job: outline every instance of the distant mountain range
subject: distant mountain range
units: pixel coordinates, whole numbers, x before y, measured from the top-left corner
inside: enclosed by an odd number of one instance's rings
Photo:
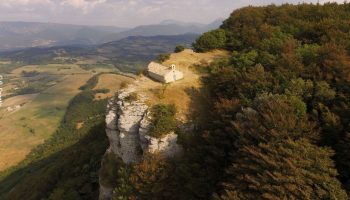
[[[195,34],[182,34],[184,35],[162,36],[130,36],[117,41],[115,41],[98,45],[82,46],[66,46],[44,47],[38,47],[4,52],[0,52],[0,58],[9,59],[15,61],[20,61],[29,64],[52,63],[56,57],[66,57],[84,59],[91,59],[99,61],[106,62],[113,64],[121,70],[123,71],[132,72],[143,66],[148,62],[156,58],[159,54],[172,52],[176,46],[180,44],[185,46],[190,47],[191,45],[199,35]]]
[[[88,45],[96,45],[118,40],[132,36],[146,36],[169,35],[200,34],[209,30],[214,29],[220,26],[223,20],[217,20],[209,24],[187,23],[171,20],[167,20],[158,24],[139,26],[131,29],[109,26],[89,26],[73,25],[50,23],[22,22],[0,22],[0,51],[4,51],[34,47],[45,47],[75,45],[75,46]]]

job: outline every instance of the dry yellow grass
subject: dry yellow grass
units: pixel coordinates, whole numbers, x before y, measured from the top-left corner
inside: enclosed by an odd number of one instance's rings
[[[85,70],[81,69],[78,65],[74,64],[49,64],[47,65],[29,65],[18,68],[12,71],[11,73],[18,76],[19,75],[24,71],[28,72],[31,71],[45,72],[46,73],[63,75],[78,74],[85,74],[89,73],[90,74],[92,72],[88,72]]]
[[[3,95],[4,96],[11,94],[11,90],[17,87],[16,86],[15,84],[5,84],[2,86],[3,92],[2,91]]]
[[[92,74],[83,74],[85,75],[64,76],[62,81],[56,85],[46,90],[42,93],[37,95],[36,97],[29,95],[20,96],[11,98],[4,101],[4,105],[10,105],[23,102],[27,102],[22,108],[15,112],[10,113],[2,108],[2,115],[0,121],[0,171],[16,164],[25,158],[32,148],[40,144],[46,139],[50,137],[58,127],[67,107],[68,103],[79,91],[79,87],[85,84],[88,79],[91,78]]]
[[[76,129],[78,130],[82,128],[83,128],[84,124],[84,122],[81,122],[76,124]]]
[[[10,106],[21,105],[29,103],[33,101],[38,95],[39,94],[30,94],[26,95],[20,95],[7,99],[4,101],[2,106],[5,108]]]
[[[210,63],[215,59],[220,58],[226,57],[230,54],[226,51],[222,51],[216,50],[212,52],[204,53],[196,53],[191,50],[186,50],[180,53],[176,53],[171,55],[170,59],[162,64],[169,67],[172,63],[176,65],[178,69],[184,73],[184,79],[168,85],[163,84],[152,80],[146,77],[142,77],[137,83],[137,93],[146,93],[146,95],[150,97],[148,104],[153,105],[159,103],[175,104],[177,108],[178,112],[177,117],[185,122],[189,119],[189,114],[193,114],[193,102],[200,101],[200,97],[196,95],[196,89],[200,88],[201,84],[200,77],[202,76],[196,72],[192,67],[196,64],[203,62]]]
[[[95,96],[96,99],[103,99],[111,97],[120,89],[122,83],[124,83],[129,84],[133,79],[128,77],[116,74],[103,74],[99,76],[99,80],[98,83],[94,89],[107,89],[111,90],[107,94],[97,93]]]
[[[19,110],[12,113],[7,113],[3,108],[1,111],[2,115],[0,121],[0,171],[16,164],[25,158],[32,148],[40,144],[54,133],[60,122],[66,110],[69,100],[79,92],[78,88],[84,84],[93,74],[78,67],[78,65],[55,65],[37,66],[28,66],[22,67],[13,71],[12,75],[19,77],[23,70],[28,71],[36,71],[62,75],[64,80],[40,94],[36,96],[27,96],[12,98],[5,101],[4,104],[8,105],[17,104],[23,102],[27,103]],[[185,78],[182,80],[169,85],[163,90],[165,86],[146,77],[140,78],[136,84],[138,93],[145,93],[150,97],[149,104],[164,103],[174,103],[178,109],[178,117],[184,121],[188,119],[192,104],[196,100],[192,92],[192,88],[200,88],[200,75],[191,69],[191,66],[202,61],[209,62],[216,58],[228,56],[228,53],[224,51],[217,51],[201,54],[192,52],[186,49],[183,53],[172,54],[170,60],[166,61],[164,65],[176,64],[179,69],[184,72]],[[105,74],[100,76],[98,84],[95,89],[110,89],[109,94],[97,94],[97,97],[106,98],[111,96],[119,89],[122,82],[131,82],[132,79],[122,76],[114,74]],[[81,128],[84,123],[79,123],[76,128]]]
[[[8,61],[1,61],[0,59],[0,64],[10,64],[12,62]]]
[[[25,158],[32,148],[40,144],[46,139],[50,137],[55,131],[59,125],[64,115],[69,102],[72,98],[80,92],[79,88],[87,82],[94,74],[101,72],[116,71],[112,69],[95,69],[96,73],[89,71],[80,68],[78,64],[50,64],[46,65],[28,65],[14,70],[8,75],[12,83],[21,81],[22,71],[36,71],[44,73],[59,75],[59,80],[55,81],[52,87],[39,94],[33,95],[24,95],[11,98],[5,100],[0,111],[0,171],[16,164]],[[102,75],[101,82],[97,87],[102,89],[106,88],[111,90],[111,94],[120,86],[120,81],[126,78],[115,75]],[[6,108],[10,106],[20,105],[24,106],[15,111],[8,112]],[[6,93],[15,86],[10,84],[4,85]],[[83,123],[77,125],[77,129],[83,127]]]

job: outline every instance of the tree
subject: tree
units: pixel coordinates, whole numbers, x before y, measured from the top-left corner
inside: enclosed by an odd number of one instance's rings
[[[211,50],[216,49],[224,48],[226,43],[226,32],[222,29],[219,29],[205,33],[197,39],[195,43],[193,45],[194,49],[198,52],[206,52]]]
[[[170,54],[161,54],[157,57],[157,61],[161,63],[162,63],[170,59]]]
[[[314,129],[314,125],[307,120],[305,104],[299,99],[291,96],[277,95],[261,95],[253,102],[253,108],[244,109],[241,113],[237,114],[237,118],[233,124],[238,138],[235,146],[238,150],[231,154],[232,165],[226,171],[226,180],[223,184],[225,191],[219,198],[224,199],[333,199],[339,199],[346,200],[347,196],[340,183],[337,179],[337,171],[331,158],[334,154],[332,150],[316,146],[311,142],[317,138],[317,133]]]
[[[153,137],[159,138],[165,135],[170,133],[171,131],[175,131],[177,125],[177,121],[175,116],[176,114],[176,108],[174,104],[168,104],[170,105],[164,104],[157,104],[151,108],[151,110],[152,118],[151,116],[152,126],[149,132],[149,135]]]
[[[224,185],[225,191],[220,199],[240,199],[245,200],[264,199],[268,200],[279,199],[322,199],[347,200],[347,196],[336,177],[338,172],[334,169],[334,164],[330,158],[334,152],[327,148],[321,148],[311,144],[306,140],[303,139],[294,141],[289,139],[282,142],[276,143],[272,142],[266,143],[261,143],[255,146],[244,146],[238,151],[238,155],[231,167],[227,169],[227,174],[230,178]]]
[[[344,184],[348,192],[350,189],[350,170],[349,172],[350,166],[350,132],[348,132],[339,142],[335,147],[336,152],[335,158],[337,162],[337,168],[340,174],[340,179]]]
[[[174,51],[175,53],[179,53],[185,50],[185,47],[183,45],[180,45],[176,46]]]

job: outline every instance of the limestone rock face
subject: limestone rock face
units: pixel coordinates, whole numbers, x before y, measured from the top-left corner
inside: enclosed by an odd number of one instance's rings
[[[157,138],[151,137],[148,133],[152,125],[151,114],[146,103],[147,97],[141,94],[137,94],[137,99],[130,98],[131,95],[135,96],[135,86],[131,86],[126,89],[122,90],[113,98],[107,103],[106,118],[106,133],[109,139],[110,146],[109,149],[118,158],[122,159],[125,164],[137,163],[141,161],[142,157],[145,153],[159,153],[169,157],[175,156],[181,152],[181,146],[177,144],[177,135],[173,132],[170,133],[161,138]],[[100,185],[100,193],[99,200],[110,200],[112,197],[113,189],[102,185]]]
[[[142,154],[139,138],[139,131],[140,123],[144,116],[148,108],[148,107],[143,101],[143,99],[139,99],[134,101],[127,101],[128,98],[134,91],[133,87],[128,89],[120,92],[116,98],[110,100],[107,107],[106,124],[106,132],[108,137],[110,141],[110,145],[114,154],[118,157],[122,159],[126,164],[138,162],[141,158]]]
[[[161,138],[156,138],[149,135],[148,134],[151,127],[152,126],[150,114],[151,113],[147,112],[140,124],[139,134],[140,138],[141,146],[144,153],[158,153],[162,154],[167,157],[172,157],[179,154],[182,150],[181,146],[177,144],[177,139],[178,135],[173,132],[170,132],[170,133]]]

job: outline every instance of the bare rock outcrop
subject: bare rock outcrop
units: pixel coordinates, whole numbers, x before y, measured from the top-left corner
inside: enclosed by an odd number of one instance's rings
[[[151,121],[150,112],[147,112],[144,117],[142,121],[140,123],[139,133],[141,145],[142,149],[144,153],[158,153],[162,154],[167,157],[172,157],[176,155],[180,154],[182,149],[180,145],[177,144],[177,141],[178,135],[173,132],[171,132],[164,136],[160,138],[153,137],[148,134],[150,129],[152,125]]]
[[[136,87],[132,85],[127,88],[118,92],[118,94],[108,102],[106,114],[106,133],[109,139],[110,146],[108,151],[112,151],[116,158],[121,159],[126,164],[139,163],[145,153],[159,153],[169,157],[175,156],[181,152],[181,146],[177,144],[177,134],[171,132],[163,137],[161,138],[157,138],[151,137],[148,133],[152,125],[151,114],[146,103],[147,97],[141,94],[135,94]],[[100,200],[111,200],[113,189],[109,187],[101,185],[100,188]]]

